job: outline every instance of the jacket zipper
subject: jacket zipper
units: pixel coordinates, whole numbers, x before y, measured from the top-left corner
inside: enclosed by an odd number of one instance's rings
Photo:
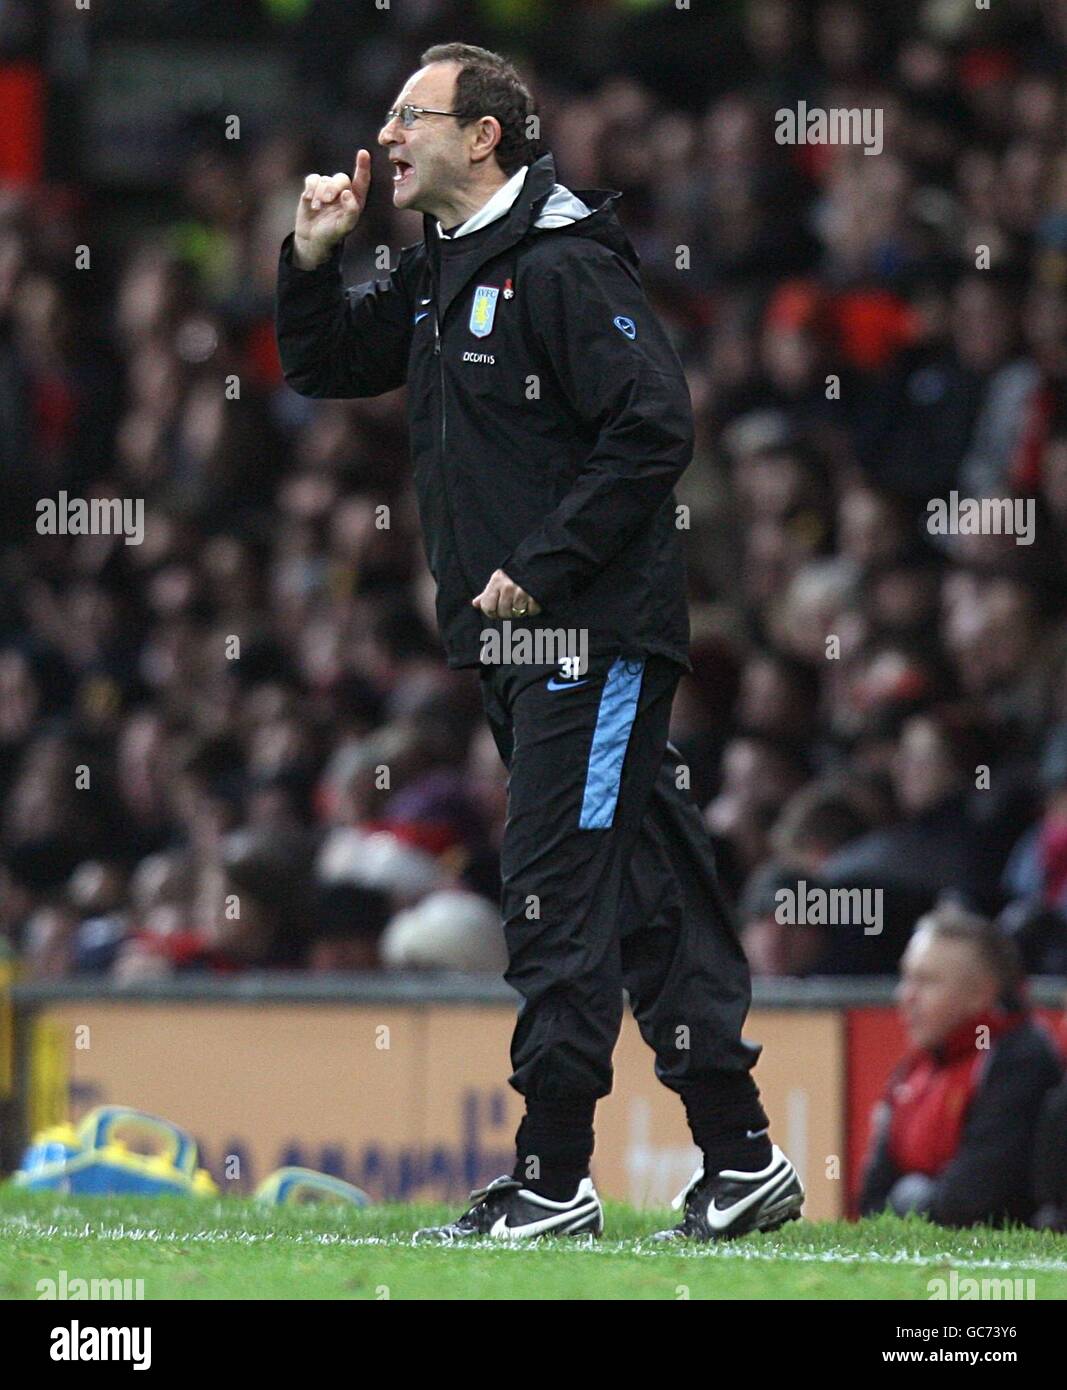
[[[435,287],[434,322],[435,339],[434,352],[438,360],[441,413],[440,475],[446,502],[455,553],[457,557],[460,571],[467,579],[467,584],[472,586],[458,541],[446,460],[447,438],[447,418],[445,377],[441,343],[439,312],[439,287]],[[472,587],[472,595],[478,592],[478,587]]]
[[[446,417],[445,378],[440,338],[440,324],[436,302],[434,307],[435,325],[435,345],[434,350],[438,361],[441,407],[441,464],[443,481],[445,476],[446,438],[447,432]]]

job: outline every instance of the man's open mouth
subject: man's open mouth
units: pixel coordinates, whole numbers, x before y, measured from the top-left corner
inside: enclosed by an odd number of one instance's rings
[[[394,166],[394,170],[393,179],[394,185],[399,185],[406,181],[409,176],[413,173],[413,165],[405,160],[399,159],[393,160]]]

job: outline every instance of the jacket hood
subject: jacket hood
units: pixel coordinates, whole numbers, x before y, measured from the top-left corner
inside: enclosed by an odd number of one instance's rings
[[[622,193],[611,189],[571,190],[556,182],[554,157],[547,152],[531,165],[512,207],[503,215],[471,235],[446,239],[439,237],[436,218],[424,213],[424,242],[436,274],[440,276],[440,313],[443,317],[451,301],[481,265],[511,249],[528,236],[579,236],[596,240],[622,257],[636,269],[640,259],[620,223],[614,208]]]
[[[553,188],[534,224],[535,228],[542,229],[558,228],[570,224],[588,217],[592,210],[575,194],[563,185],[556,183]]]
[[[548,232],[581,236],[597,240],[622,256],[636,268],[639,264],[639,257],[618,219],[616,205],[622,194],[616,190],[596,189],[572,190],[556,182],[554,156],[547,152],[531,165],[524,186],[511,212],[515,213],[524,202],[531,210],[525,227],[537,232]]]

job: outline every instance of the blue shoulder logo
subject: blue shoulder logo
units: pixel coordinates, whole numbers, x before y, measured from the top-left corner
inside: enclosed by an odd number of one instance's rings
[[[632,319],[624,316],[616,316],[613,320],[614,326],[618,329],[626,336],[632,340],[636,338],[636,325]]]

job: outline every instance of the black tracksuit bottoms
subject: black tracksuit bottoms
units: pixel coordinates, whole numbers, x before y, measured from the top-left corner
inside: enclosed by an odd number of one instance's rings
[[[509,772],[507,821],[502,850],[502,912],[509,962],[505,977],[522,997],[511,1048],[512,1084],[533,1105],[591,1106],[612,1089],[612,1056],[621,1025],[624,987],[643,1037],[654,1052],[657,1078],[684,1098],[692,1126],[691,1096],[699,1093],[704,1107],[730,1092],[733,1109],[753,1123],[763,1114],[750,1072],[761,1049],[740,1037],[751,995],[749,969],[718,880],[710,837],[687,789],[678,787],[679,754],[668,741],[670,710],[682,667],[662,656],[628,660],[610,652],[591,656],[584,675],[566,680],[553,665],[501,665],[481,667],[482,698],[497,745]]]

